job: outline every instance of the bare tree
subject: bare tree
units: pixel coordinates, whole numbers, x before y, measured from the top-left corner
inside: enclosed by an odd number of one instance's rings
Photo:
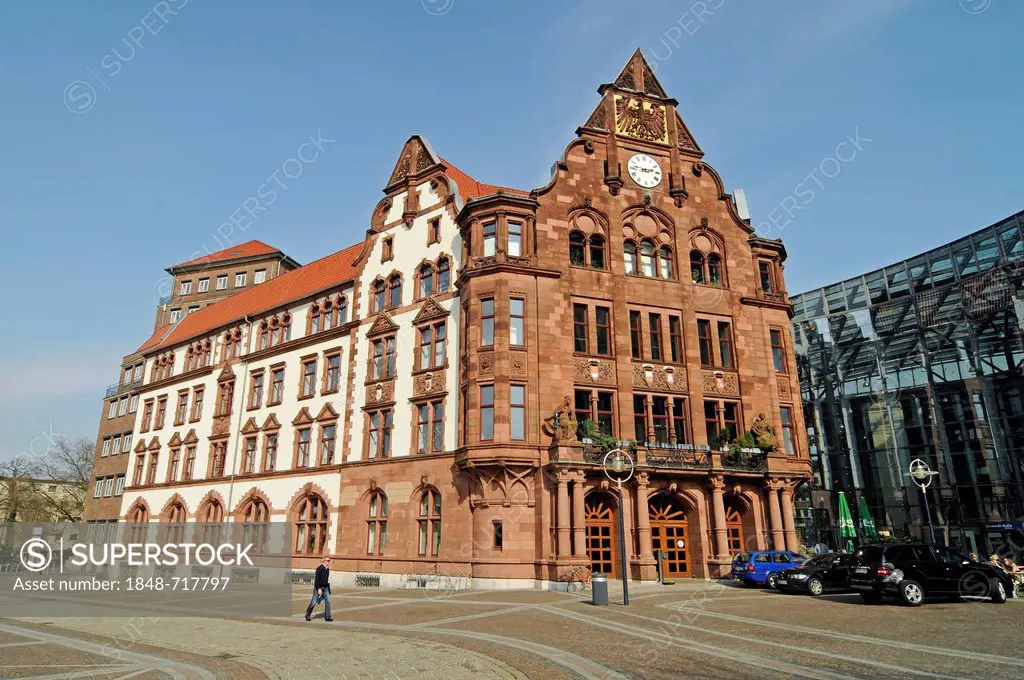
[[[48,510],[53,521],[76,521],[81,519],[84,511],[85,497],[92,471],[95,451],[94,442],[85,438],[69,439],[65,437],[58,437],[47,451],[39,457],[36,468],[38,477],[45,481],[38,482],[36,491]]]
[[[0,510],[3,522],[28,521],[48,521],[49,517],[43,500],[37,492],[33,478],[37,468],[36,464],[24,455],[8,460],[0,462]]]

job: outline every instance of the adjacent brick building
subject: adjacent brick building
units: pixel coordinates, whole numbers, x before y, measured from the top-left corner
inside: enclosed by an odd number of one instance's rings
[[[664,551],[667,576],[716,576],[739,548],[798,548],[793,519],[792,491],[810,475],[782,268],[783,244],[756,237],[638,50],[614,82],[599,87],[600,102],[556,165],[551,182],[531,192],[483,184],[455,168],[418,135],[406,141],[363,242],[194,312],[143,345],[141,405],[131,420],[133,454],[119,516],[130,521],[285,521],[293,524],[297,565],[312,566],[328,551],[343,582],[360,573],[380,574],[382,583],[400,584],[408,575],[442,573],[472,578],[474,585],[507,586],[557,581],[578,564],[621,574],[613,521],[621,510],[627,526],[626,559],[633,578],[655,578],[655,550]],[[599,463],[609,447],[627,448],[637,463],[621,508]]]

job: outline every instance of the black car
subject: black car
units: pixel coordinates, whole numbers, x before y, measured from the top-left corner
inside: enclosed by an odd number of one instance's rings
[[[849,587],[860,594],[865,603],[878,603],[886,596],[892,596],[911,606],[921,605],[926,596],[939,595],[954,599],[964,596],[986,596],[996,603],[1003,603],[1013,591],[1012,579],[1003,571],[992,566],[973,561],[945,547],[922,544],[903,544],[880,546],[865,546],[857,550],[849,561]]]
[[[803,592],[817,597],[827,591],[848,591],[847,579],[850,554],[830,553],[812,558],[799,567],[784,570],[778,573],[775,583],[776,589],[786,592]]]

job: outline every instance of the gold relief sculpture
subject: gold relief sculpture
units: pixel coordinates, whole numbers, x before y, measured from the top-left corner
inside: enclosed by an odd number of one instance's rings
[[[649,142],[668,143],[668,132],[665,106],[616,94],[615,99],[615,110],[616,132],[622,135]]]

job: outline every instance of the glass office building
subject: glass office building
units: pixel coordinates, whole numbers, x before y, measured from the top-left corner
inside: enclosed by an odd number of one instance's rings
[[[799,513],[805,542],[837,544],[834,522],[838,492],[843,491],[855,513],[863,496],[882,536],[927,540],[929,511],[936,540],[972,553],[1024,552],[1024,472],[1021,465],[1024,442],[1024,381],[1021,374],[1024,355],[1024,252],[1023,211],[957,241],[875,271],[795,296],[793,327],[815,478],[802,494]],[[918,458],[936,472],[925,496],[908,475],[909,465]]]

